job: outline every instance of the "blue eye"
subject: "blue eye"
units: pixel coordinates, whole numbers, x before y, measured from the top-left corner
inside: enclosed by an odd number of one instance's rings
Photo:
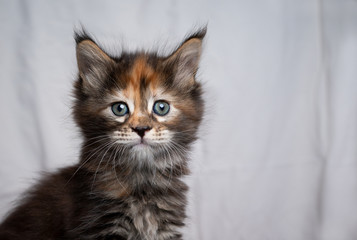
[[[160,116],[164,116],[164,115],[168,114],[169,110],[170,110],[170,106],[167,102],[160,100],[154,103],[153,109],[154,113]]]
[[[111,108],[113,113],[117,116],[124,116],[129,113],[129,110],[127,104],[123,102],[117,102],[119,103],[114,103]]]

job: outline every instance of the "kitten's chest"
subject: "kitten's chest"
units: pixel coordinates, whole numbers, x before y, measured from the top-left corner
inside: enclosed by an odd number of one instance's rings
[[[184,207],[183,203],[177,204],[179,201],[174,204],[164,197],[154,202],[139,201],[135,201],[131,202],[129,210],[132,218],[132,222],[135,229],[140,236],[138,239],[152,240],[181,239],[181,235],[179,232],[179,228],[185,224],[183,223],[185,216],[184,211]]]
[[[159,239],[159,230],[158,232],[159,227],[162,223],[160,217],[160,210],[156,203],[151,203],[135,201],[129,204],[129,213],[131,216],[133,225],[135,229],[140,235],[148,240],[155,239]]]
[[[114,239],[143,240],[156,240],[177,239],[181,239],[181,235],[179,234],[178,230],[183,220],[167,202],[163,200],[159,200],[156,202],[140,201],[132,199],[127,199],[128,201],[117,205],[112,203],[108,203],[97,208],[86,219],[86,223],[82,227],[83,232],[82,233],[83,239]]]

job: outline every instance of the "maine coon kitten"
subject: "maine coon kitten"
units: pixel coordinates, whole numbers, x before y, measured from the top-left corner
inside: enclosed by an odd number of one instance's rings
[[[73,110],[75,120],[84,136],[79,163],[48,176],[32,189],[0,226],[0,240],[27,239],[131,239],[161,240],[172,239],[182,239],[180,228],[184,225],[187,185],[180,179],[189,173],[187,165],[187,153],[192,142],[196,139],[197,129],[202,119],[203,105],[201,85],[195,79],[201,53],[202,42],[207,30],[203,28],[186,38],[176,50],[168,56],[160,56],[156,53],[139,52],[129,53],[124,52],[117,56],[111,56],[102,50],[85,31],[75,34],[76,51],[79,73],[78,79],[75,83],[75,100]]]

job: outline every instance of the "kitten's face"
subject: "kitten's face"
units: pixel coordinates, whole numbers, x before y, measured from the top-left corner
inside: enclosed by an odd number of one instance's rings
[[[88,143],[101,146],[104,152],[103,158],[111,157],[120,160],[120,158],[138,162],[148,161],[162,167],[168,164],[174,164],[175,156],[183,156],[188,149],[190,143],[196,139],[197,129],[202,117],[203,107],[200,84],[195,81],[195,76],[201,51],[201,43],[203,36],[189,38],[171,55],[167,57],[161,57],[151,54],[138,53],[134,54],[123,54],[118,58],[111,58],[105,53],[90,39],[79,40],[77,44],[77,55],[80,77],[76,85],[76,102],[74,110],[75,117]],[[170,163],[164,160],[170,158]]]
[[[164,148],[176,147],[180,145],[179,135],[192,139],[197,127],[198,119],[201,114],[200,106],[189,96],[184,96],[179,89],[165,87],[167,76],[159,71],[154,69],[149,65],[144,57],[139,57],[133,61],[132,65],[125,74],[118,74],[115,78],[117,83],[122,81],[122,87],[115,86],[106,93],[105,100],[107,106],[98,112],[109,126],[107,134],[117,144],[121,145],[132,152],[132,154],[143,157],[150,157]]]

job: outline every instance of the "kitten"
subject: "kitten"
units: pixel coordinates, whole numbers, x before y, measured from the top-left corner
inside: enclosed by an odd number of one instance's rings
[[[156,53],[139,52],[131,53],[122,52],[120,56],[111,56],[101,49],[85,31],[75,34],[77,59],[79,72],[78,80],[74,84],[75,100],[73,110],[74,118],[83,136],[83,141],[79,163],[74,166],[62,169],[46,177],[30,191],[17,207],[8,216],[0,226],[0,240],[25,239],[29,240],[54,239],[139,239],[152,240],[183,239],[179,229],[184,226],[187,185],[182,181],[182,177],[189,174],[187,154],[193,141],[196,140],[197,130],[203,115],[203,103],[201,86],[195,78],[200,58],[203,39],[206,33],[205,27],[186,38],[176,50],[168,56],[161,56]]]

